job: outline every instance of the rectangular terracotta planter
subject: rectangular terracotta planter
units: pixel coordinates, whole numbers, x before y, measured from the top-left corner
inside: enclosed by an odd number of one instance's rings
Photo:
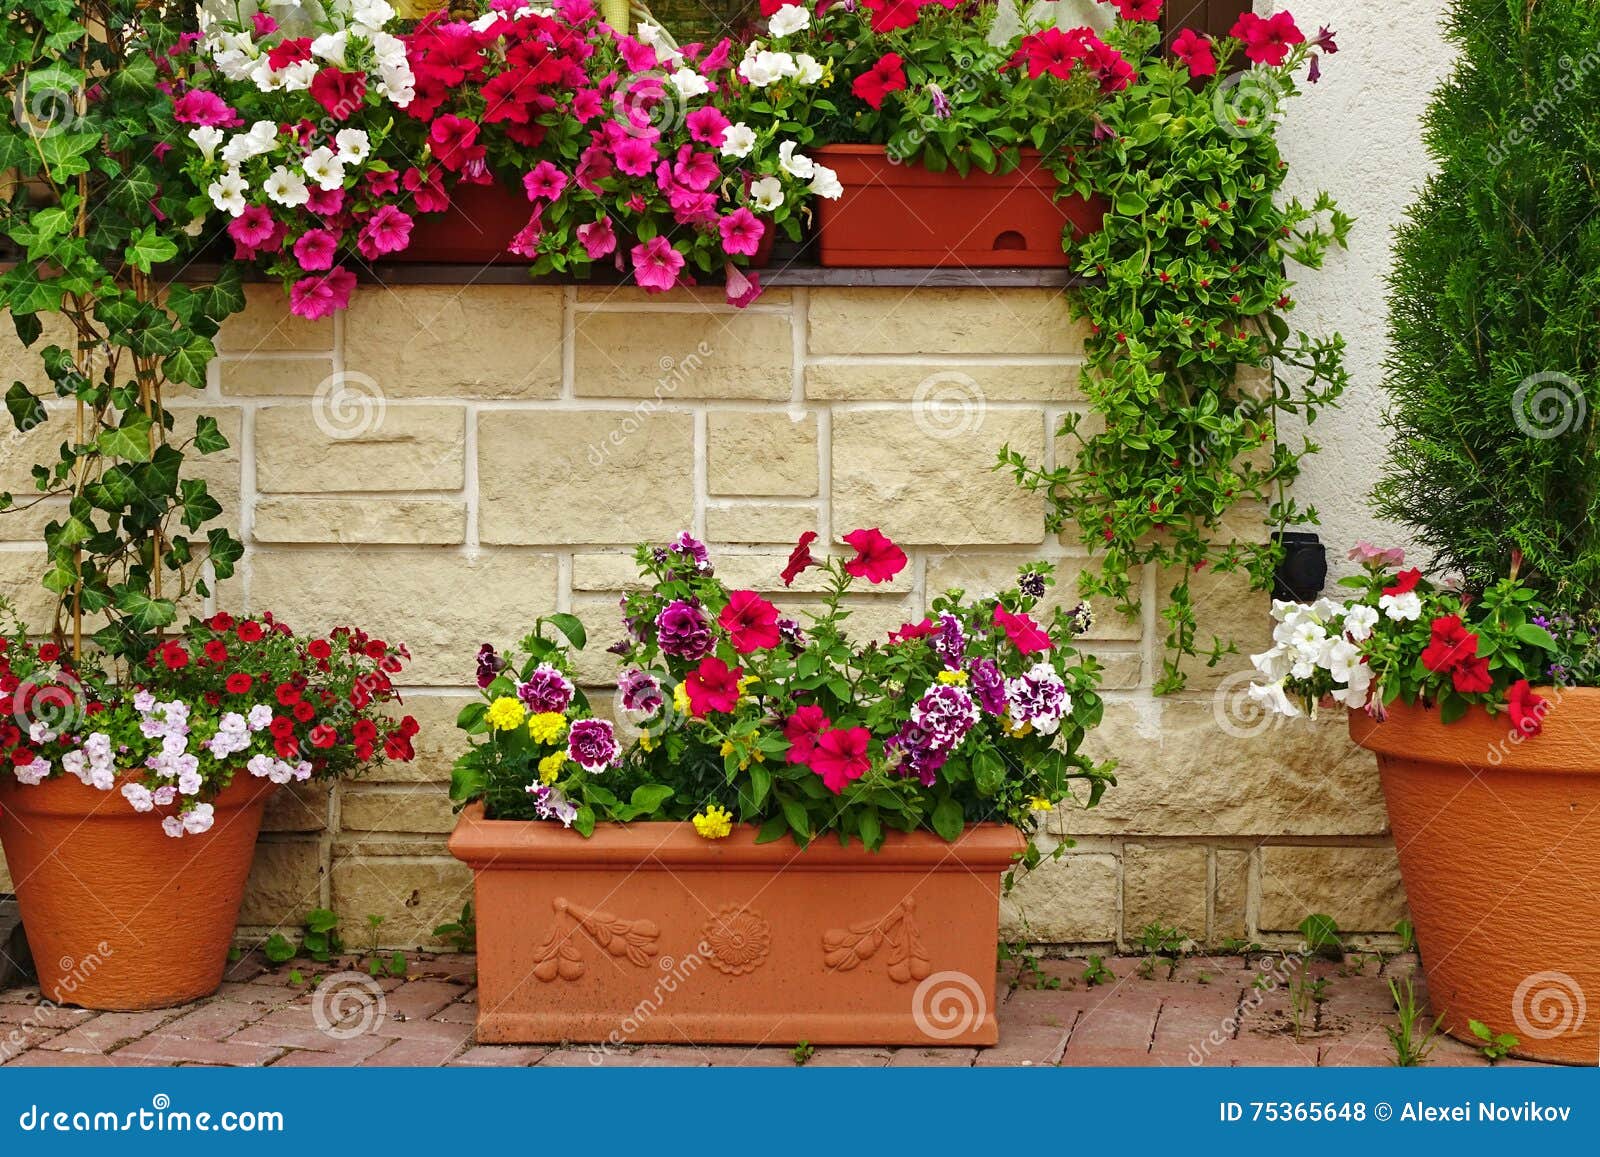
[[[450,852],[475,870],[480,1042],[584,1042],[618,1047],[646,1043],[766,1044],[993,1045],[998,1039],[994,991],[1000,876],[1024,846],[1019,832],[999,825],[972,826],[952,845],[928,833],[892,834],[878,854],[823,838],[804,851],[788,840],[758,846],[749,827],[716,841],[701,839],[687,822],[601,827],[590,840],[550,823],[487,820],[477,803],[464,811],[450,841]]]
[[[812,150],[816,160],[836,170],[845,191],[837,201],[816,200],[819,263],[828,267],[1065,267],[1070,263],[1061,243],[1069,227],[1074,238],[1101,229],[1104,206],[1077,196],[1055,201],[1057,182],[1036,151],[1023,150],[1019,167],[1006,175],[972,170],[964,178],[952,169],[935,174],[918,163],[891,163],[882,145],[828,145]]]

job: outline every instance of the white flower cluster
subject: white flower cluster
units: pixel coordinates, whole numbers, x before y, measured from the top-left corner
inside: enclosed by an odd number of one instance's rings
[[[811,54],[768,49],[758,41],[752,41],[747,47],[737,69],[738,75],[753,88],[764,88],[789,79],[799,86],[814,86],[825,77],[824,67]],[[798,144],[791,140],[780,144],[780,168],[791,177],[806,183],[810,194],[830,199],[840,198],[843,190],[834,170],[796,152]],[[788,4],[778,9],[769,20],[769,32],[780,39],[809,27],[810,14],[802,5]],[[762,212],[771,212],[782,205],[785,199],[780,176],[772,175],[754,181],[750,189],[752,205]],[[743,159],[754,149],[757,139],[755,132],[743,122],[737,122],[726,130],[721,151],[724,156]]]
[[[347,68],[352,39],[370,45],[378,69],[374,88],[397,106],[404,109],[415,97],[414,78],[408,62],[404,40],[384,30],[397,14],[387,0],[354,0],[348,13],[330,13],[330,18],[348,20],[343,26],[313,38],[310,46],[311,58],[275,69],[249,30],[221,26],[203,7],[199,12],[200,28],[204,36],[204,47],[217,70],[231,81],[252,83],[262,92],[307,90],[323,64]]]
[[[84,784],[102,791],[109,791],[114,785],[116,770],[109,736],[97,732],[91,734],[84,740],[80,749],[64,753],[61,760],[63,769],[76,777]]]
[[[312,770],[311,763],[304,761],[291,764],[264,754],[257,754],[247,764],[247,770],[254,776],[271,780],[275,784],[286,784],[292,780],[303,781],[309,779]]]
[[[1060,675],[1050,662],[1041,660],[1021,676],[1005,680],[1007,711],[1017,729],[1030,725],[1040,734],[1053,735],[1059,728],[1061,720],[1072,711],[1072,700]]]
[[[1365,706],[1372,683],[1372,670],[1364,663],[1358,644],[1370,638],[1380,613],[1366,604],[1346,605],[1324,597],[1310,604],[1273,600],[1274,644],[1268,651],[1251,656],[1252,665],[1269,681],[1250,686],[1248,696],[1271,711],[1292,717],[1303,713],[1288,693],[1287,681],[1305,682],[1314,680],[1319,672],[1325,672],[1333,684],[1328,692],[1335,701],[1351,709]]]

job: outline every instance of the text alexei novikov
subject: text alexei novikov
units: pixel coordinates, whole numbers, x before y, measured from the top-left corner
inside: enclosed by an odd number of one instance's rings
[[[1462,1122],[1471,1121],[1520,1122],[1531,1123],[1568,1121],[1570,1114],[1570,1106],[1541,1105],[1534,1102],[1507,1105],[1479,1101],[1475,1111],[1471,1102],[1454,1105],[1431,1105],[1424,1102],[1404,1102],[1393,1118],[1399,1121],[1428,1122],[1453,1121]]]

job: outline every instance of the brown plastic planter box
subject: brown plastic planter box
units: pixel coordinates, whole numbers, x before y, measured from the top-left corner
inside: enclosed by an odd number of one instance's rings
[[[999,825],[972,826],[952,845],[931,834],[893,834],[878,854],[823,838],[804,851],[787,839],[758,846],[749,827],[719,841],[703,840],[687,822],[603,826],[589,840],[551,823],[487,820],[477,803],[464,811],[450,841],[450,852],[474,869],[479,981],[478,1040],[485,1042],[582,1042],[614,1047],[644,1043],[768,1044],[993,1045],[998,1039],[994,993],[1000,876],[1024,846],[1019,832]]]
[[[845,191],[837,201],[816,200],[819,260],[825,267],[1064,267],[1070,263],[1061,242],[1068,227],[1076,238],[1101,229],[1104,209],[1100,203],[1075,196],[1056,201],[1057,182],[1036,151],[1023,150],[1019,167],[1006,175],[972,170],[964,178],[953,170],[935,173],[916,163],[891,163],[881,145],[828,145],[813,150],[814,159],[836,170]]]

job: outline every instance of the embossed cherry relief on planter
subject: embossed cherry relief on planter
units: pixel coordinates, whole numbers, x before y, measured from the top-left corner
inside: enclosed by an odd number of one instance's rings
[[[474,869],[480,980],[478,1040],[488,1043],[543,1041],[870,1044],[994,1044],[998,1039],[993,991],[1000,877],[1024,844],[1014,827],[975,824],[951,844],[931,833],[891,833],[880,853],[820,840],[801,851],[788,839],[760,845],[748,826],[714,842],[700,837],[689,823],[649,822],[599,826],[590,839],[546,821],[485,820],[481,802],[467,806],[449,843],[453,854]],[[945,973],[975,977],[969,1015],[931,1019],[914,982]],[[559,998],[529,978],[560,979]],[[528,914],[555,910],[554,928]]]

